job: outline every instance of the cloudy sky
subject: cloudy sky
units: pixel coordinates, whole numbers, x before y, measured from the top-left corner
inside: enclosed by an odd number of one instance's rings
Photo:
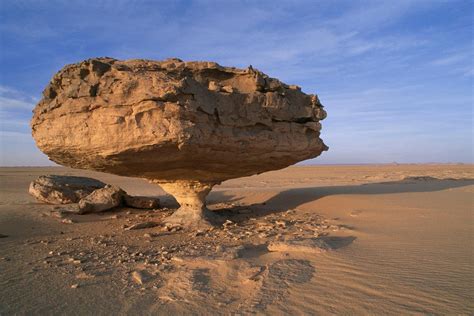
[[[473,0],[391,1],[322,1],[88,1],[0,1],[0,165],[46,165],[51,163],[35,146],[29,127],[31,111],[53,74],[67,64],[98,56],[108,56],[121,59],[136,58],[160,59],[176,57],[186,60],[211,60],[227,66],[246,67],[250,64],[262,71],[287,83],[300,85],[305,92],[318,94],[329,115],[323,123],[322,137],[331,149],[313,162],[320,163],[458,162],[473,162]]]

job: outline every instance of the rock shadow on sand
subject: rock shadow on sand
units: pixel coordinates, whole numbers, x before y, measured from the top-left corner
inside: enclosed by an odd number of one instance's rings
[[[394,181],[371,183],[357,185],[329,186],[297,188],[282,191],[266,201],[262,203],[257,203],[249,205],[237,205],[227,208],[215,209],[220,215],[233,217],[233,215],[238,214],[247,209],[253,218],[263,217],[274,213],[278,213],[297,208],[304,204],[316,201],[326,196],[360,194],[370,195],[421,192],[433,192],[473,185],[474,179],[462,178],[464,179],[442,179],[422,176],[424,177],[408,177],[398,181]],[[225,191],[212,193],[213,201],[224,201],[228,203],[235,203],[242,199],[227,195]]]

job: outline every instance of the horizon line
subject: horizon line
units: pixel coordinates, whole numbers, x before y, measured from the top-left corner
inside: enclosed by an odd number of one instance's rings
[[[385,162],[373,162],[369,163],[298,163],[282,168],[274,170],[268,170],[273,171],[284,169],[290,167],[295,167],[318,166],[355,166],[378,165],[474,165],[474,162],[402,162],[404,163],[392,162],[389,163]],[[20,165],[10,166],[0,165],[0,168],[66,168],[78,170],[94,171],[101,172],[96,170],[91,169],[87,169],[75,168],[59,165]]]

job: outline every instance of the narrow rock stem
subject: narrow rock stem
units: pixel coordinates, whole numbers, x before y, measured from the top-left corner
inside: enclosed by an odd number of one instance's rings
[[[214,224],[219,217],[206,208],[205,199],[216,183],[210,182],[202,182],[194,180],[179,180],[171,182],[154,181],[154,183],[158,183],[165,191],[173,196],[180,205],[180,208],[174,213],[166,219],[166,222],[180,224],[186,226],[208,226]]]

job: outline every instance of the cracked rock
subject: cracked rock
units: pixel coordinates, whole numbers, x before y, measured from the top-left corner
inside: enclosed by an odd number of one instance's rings
[[[80,199],[85,197],[97,189],[104,188],[106,184],[98,180],[92,178],[71,176],[51,175],[47,175],[39,177],[30,184],[28,192],[40,201],[52,204],[62,204],[77,203]]]
[[[118,187],[107,185],[104,188],[98,189],[94,191],[90,194],[79,201],[79,214],[94,213],[106,211],[114,208],[121,205],[123,197],[126,193]]]

